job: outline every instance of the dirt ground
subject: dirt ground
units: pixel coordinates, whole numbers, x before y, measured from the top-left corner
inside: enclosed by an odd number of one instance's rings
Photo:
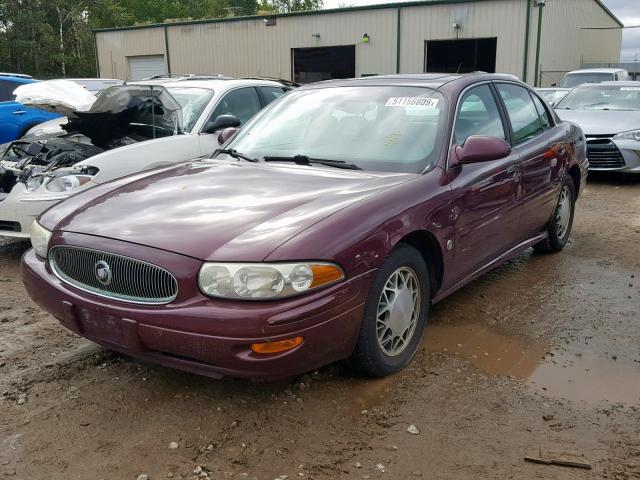
[[[20,282],[19,260],[27,244],[0,241],[0,478],[24,480],[134,479],[144,474],[151,480],[204,478],[219,479],[406,479],[640,479],[640,181],[603,177],[591,179],[578,207],[572,240],[564,252],[553,256],[526,253],[476,281],[434,307],[420,352],[407,370],[386,380],[356,378],[342,366],[331,366],[292,382],[265,385],[233,380],[216,381],[141,363],[96,347],[70,333],[30,302]],[[524,455],[540,455],[540,449],[578,454],[591,470],[524,462]],[[420,431],[417,435],[406,431],[411,424]]]

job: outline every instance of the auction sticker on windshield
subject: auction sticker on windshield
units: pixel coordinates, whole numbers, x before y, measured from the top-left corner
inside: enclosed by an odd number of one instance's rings
[[[433,98],[421,97],[390,97],[384,106],[397,106],[401,107],[410,106],[416,106],[430,108],[435,108],[438,103],[438,99]]]

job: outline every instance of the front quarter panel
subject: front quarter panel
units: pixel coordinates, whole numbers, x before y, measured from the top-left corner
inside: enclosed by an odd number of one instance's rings
[[[417,175],[415,179],[387,190],[343,209],[317,223],[281,245],[267,257],[266,261],[313,260],[326,260],[335,262],[344,268],[348,277],[354,277],[378,268],[396,245],[408,234],[418,231],[426,231],[435,235],[446,265],[448,258],[446,247],[447,240],[453,237],[453,224],[448,181],[444,170],[437,168],[424,175]]]
[[[98,168],[99,172],[94,179],[95,182],[101,184],[112,180],[143,171],[175,164],[193,159],[201,155],[197,135],[177,135],[174,136],[150,140],[118,148],[102,153],[77,164],[78,167],[89,166]]]

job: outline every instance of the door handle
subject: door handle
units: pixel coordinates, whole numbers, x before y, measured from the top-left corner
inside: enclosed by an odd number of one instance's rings
[[[13,112],[11,112],[15,115],[23,115],[27,113],[27,111],[25,110],[17,110]]]
[[[506,173],[511,176],[516,177],[518,176],[519,171],[519,167],[515,165],[512,165],[507,168]]]

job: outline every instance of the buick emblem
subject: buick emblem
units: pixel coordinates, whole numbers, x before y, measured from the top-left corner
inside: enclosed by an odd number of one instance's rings
[[[107,286],[111,284],[112,280],[112,272],[110,267],[106,261],[100,261],[95,264],[95,268],[94,270],[96,278],[101,285]]]

